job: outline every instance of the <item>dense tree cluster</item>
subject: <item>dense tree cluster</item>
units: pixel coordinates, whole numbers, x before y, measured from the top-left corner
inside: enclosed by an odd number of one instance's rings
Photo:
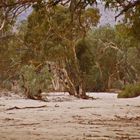
[[[123,21],[114,27],[107,26],[103,27],[95,27],[98,25],[100,17],[100,13],[99,9],[95,8],[94,4],[98,4],[96,0],[89,0],[85,1],[79,0],[67,0],[63,1],[59,0],[56,1],[52,0],[47,1],[43,0],[2,0],[0,3],[0,82],[6,86],[7,82],[14,80],[19,80],[21,86],[24,90],[27,96],[31,98],[34,98],[35,89],[38,94],[43,91],[49,91],[46,89],[54,89],[51,85],[51,80],[59,77],[59,79],[65,90],[69,92],[69,94],[82,98],[89,98],[86,95],[86,91],[105,91],[113,88],[118,89],[122,89],[125,85],[137,83],[140,81],[140,64],[139,60],[140,46],[140,22],[139,18],[140,14],[140,1],[138,0],[131,1],[113,0],[115,1],[105,0],[100,1],[104,4],[105,8],[112,8],[119,11],[119,13],[116,17],[123,15]],[[13,27],[18,15],[30,7],[32,7],[32,11],[26,20],[19,24],[17,28]],[[55,64],[57,76],[49,70],[51,64]],[[33,91],[33,86],[36,86]]]

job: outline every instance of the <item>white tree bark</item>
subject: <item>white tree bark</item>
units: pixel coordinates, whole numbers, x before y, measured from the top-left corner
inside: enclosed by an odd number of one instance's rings
[[[5,18],[1,24],[0,29],[0,31],[4,28],[6,20],[5,22]]]

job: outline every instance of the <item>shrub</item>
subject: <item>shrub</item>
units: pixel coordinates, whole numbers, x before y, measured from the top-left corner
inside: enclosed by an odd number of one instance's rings
[[[123,89],[123,85],[124,86],[122,81],[120,80],[116,80],[118,81],[114,81],[112,84],[112,88],[115,89]]]
[[[33,98],[33,97],[38,95],[36,94],[40,94],[41,91],[48,91],[51,84],[51,75],[48,70],[47,66],[44,66],[41,70],[40,72],[36,72],[36,68],[32,65],[25,65],[21,70],[20,74],[23,76],[24,76],[24,81],[22,77],[21,76],[20,83],[21,87],[23,87],[27,89],[28,89],[28,94],[30,95],[27,95],[31,98]]]
[[[132,85],[127,85],[122,92],[118,94],[118,98],[129,98],[136,97],[140,95],[140,83],[134,85],[130,84]]]

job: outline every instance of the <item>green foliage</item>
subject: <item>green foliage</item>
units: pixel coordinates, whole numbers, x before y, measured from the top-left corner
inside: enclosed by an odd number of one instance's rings
[[[51,75],[48,70],[48,68],[49,67],[45,66],[38,72],[36,71],[36,67],[32,65],[27,65],[23,66],[20,72],[21,77],[20,79],[20,83],[21,87],[23,86],[27,88],[28,88],[29,92],[29,94],[31,94],[33,96],[37,95],[39,90],[41,90],[43,93],[43,91],[45,92],[46,91],[47,92],[51,86]]]
[[[1,81],[0,80],[1,84],[0,88],[2,89],[6,89],[10,91],[11,89],[11,81],[7,80],[5,81]]]
[[[94,91],[104,91],[107,87],[108,79],[109,75],[110,75],[115,72],[114,68],[115,70],[116,56],[117,58],[116,53],[117,51],[105,45],[108,45],[108,42],[114,42],[115,34],[114,29],[108,26],[104,27],[102,27],[94,30],[88,34],[86,38],[82,41],[79,42],[77,48],[77,54],[79,61],[81,70],[85,73],[86,84],[87,90]]]
[[[79,60],[81,70],[84,72],[87,90],[92,91],[104,91],[107,89],[113,88],[122,89],[125,83],[133,83],[137,81],[140,76],[139,69],[139,55],[138,47],[133,36],[131,36],[126,32],[129,32],[128,28],[126,31],[122,32],[123,29],[127,29],[122,25],[118,25],[118,26],[114,28],[109,26],[101,27],[94,30],[90,32],[89,33],[85,39],[80,41],[79,42],[77,46],[77,56]]]
[[[70,53],[69,49],[71,48],[71,44],[81,38],[85,32],[85,30],[89,30],[90,27],[96,26],[98,22],[100,17],[98,9],[93,9],[89,8],[83,12],[82,13],[81,19],[78,19],[76,16],[72,22],[71,18],[71,14],[69,10],[69,9],[64,6],[57,6],[52,9],[48,10],[44,7],[37,10],[35,9],[28,18],[27,24],[27,28],[25,38],[25,40],[29,45],[32,52],[32,58],[37,57],[42,57],[42,59],[53,59],[57,60],[59,59],[61,60],[66,58]],[[38,55],[36,54],[42,54],[40,55],[36,56]]]
[[[119,80],[115,81],[112,83],[112,89],[121,89],[121,91],[124,87],[124,85],[123,81]]]
[[[14,35],[13,37],[9,38],[6,38],[0,41],[0,82],[2,86],[2,82],[7,82],[7,80],[12,80],[15,76],[16,74],[17,76],[20,68],[20,56],[21,58],[20,51],[20,44],[17,39],[16,39]]]
[[[120,93],[118,94],[118,98],[129,98],[136,97],[140,95],[140,83],[132,85],[127,85],[124,90]]]

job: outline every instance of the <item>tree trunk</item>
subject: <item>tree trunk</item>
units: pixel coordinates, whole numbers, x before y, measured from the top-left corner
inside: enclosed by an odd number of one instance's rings
[[[66,66],[66,70],[65,72],[67,76],[68,85],[69,89],[67,88],[70,95],[73,95],[79,98],[87,99],[89,97],[86,95],[84,80],[82,74],[80,70],[79,64],[76,53],[75,47],[76,46],[72,45],[70,51],[71,55],[70,58],[67,59]]]

